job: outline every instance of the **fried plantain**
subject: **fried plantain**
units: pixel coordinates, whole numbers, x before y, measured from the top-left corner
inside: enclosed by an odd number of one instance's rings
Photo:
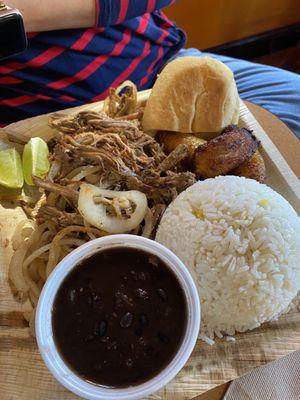
[[[245,176],[243,177],[254,179],[262,183],[265,181],[266,177],[266,171],[265,164],[263,158],[258,150],[257,150],[251,158],[243,163],[238,167],[231,171],[230,172],[231,174],[239,176]]]
[[[230,125],[224,129],[220,135],[197,148],[194,155],[194,165],[197,178],[209,178],[226,174],[230,171],[236,168],[246,161],[250,159],[260,145],[260,143],[250,130],[244,128],[240,128],[235,125]]]
[[[188,149],[188,155],[187,157],[189,162],[192,162],[195,152],[198,147],[206,142],[206,141],[195,136],[192,134],[184,133],[164,132],[166,131],[158,133],[156,137],[159,142],[163,145],[164,149],[167,154],[171,153],[176,147],[182,144],[186,145]]]

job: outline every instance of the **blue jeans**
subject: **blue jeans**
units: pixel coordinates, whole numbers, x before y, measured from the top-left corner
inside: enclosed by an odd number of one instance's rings
[[[299,139],[300,137],[300,75],[281,69],[265,65],[259,64],[215,54],[203,53],[197,49],[192,48],[181,50],[178,56],[211,56],[225,63],[234,73],[239,93],[242,99],[248,100],[266,109],[275,115],[289,126]]]

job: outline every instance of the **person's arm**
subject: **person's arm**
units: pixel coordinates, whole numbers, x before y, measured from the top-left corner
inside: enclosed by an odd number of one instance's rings
[[[27,32],[35,32],[74,28],[83,28],[95,26],[96,16],[96,2],[100,0],[19,0],[5,0],[5,2],[9,7],[19,9],[24,18],[25,28]]]
[[[177,0],[6,0],[5,3],[10,7],[19,9],[23,14],[26,32],[34,32],[74,28],[84,28],[96,26],[101,27],[117,24],[121,22],[167,6],[175,2]]]
[[[61,29],[78,28],[88,28],[94,26],[101,27],[118,24],[123,21],[167,6],[175,2],[175,0],[6,0],[5,3],[10,7],[19,9],[23,15],[25,24],[25,28],[27,32],[38,32]]]

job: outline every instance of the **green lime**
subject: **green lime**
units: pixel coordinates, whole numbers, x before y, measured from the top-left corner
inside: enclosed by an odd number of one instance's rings
[[[24,182],[21,158],[19,154],[15,148],[11,148],[0,151],[0,185],[9,188],[15,189],[22,188]]]
[[[34,137],[36,138],[31,138],[29,142],[24,146],[23,155],[23,170],[25,182],[29,185],[33,185],[32,176],[36,176],[40,178],[44,178],[49,171],[50,165],[48,158],[49,152],[47,144],[44,140],[38,137]]]

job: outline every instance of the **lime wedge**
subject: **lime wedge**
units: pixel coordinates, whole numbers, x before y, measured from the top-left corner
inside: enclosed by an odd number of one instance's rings
[[[0,185],[9,188],[15,189],[22,188],[24,182],[23,175],[22,167],[21,158],[19,154],[15,148],[11,148],[0,151]]]
[[[38,137],[34,137],[36,138],[31,138],[29,142],[24,146],[23,155],[23,170],[25,182],[29,185],[33,185],[32,176],[36,176],[43,179],[49,170],[50,164],[48,158],[49,152],[47,144],[44,140]]]

